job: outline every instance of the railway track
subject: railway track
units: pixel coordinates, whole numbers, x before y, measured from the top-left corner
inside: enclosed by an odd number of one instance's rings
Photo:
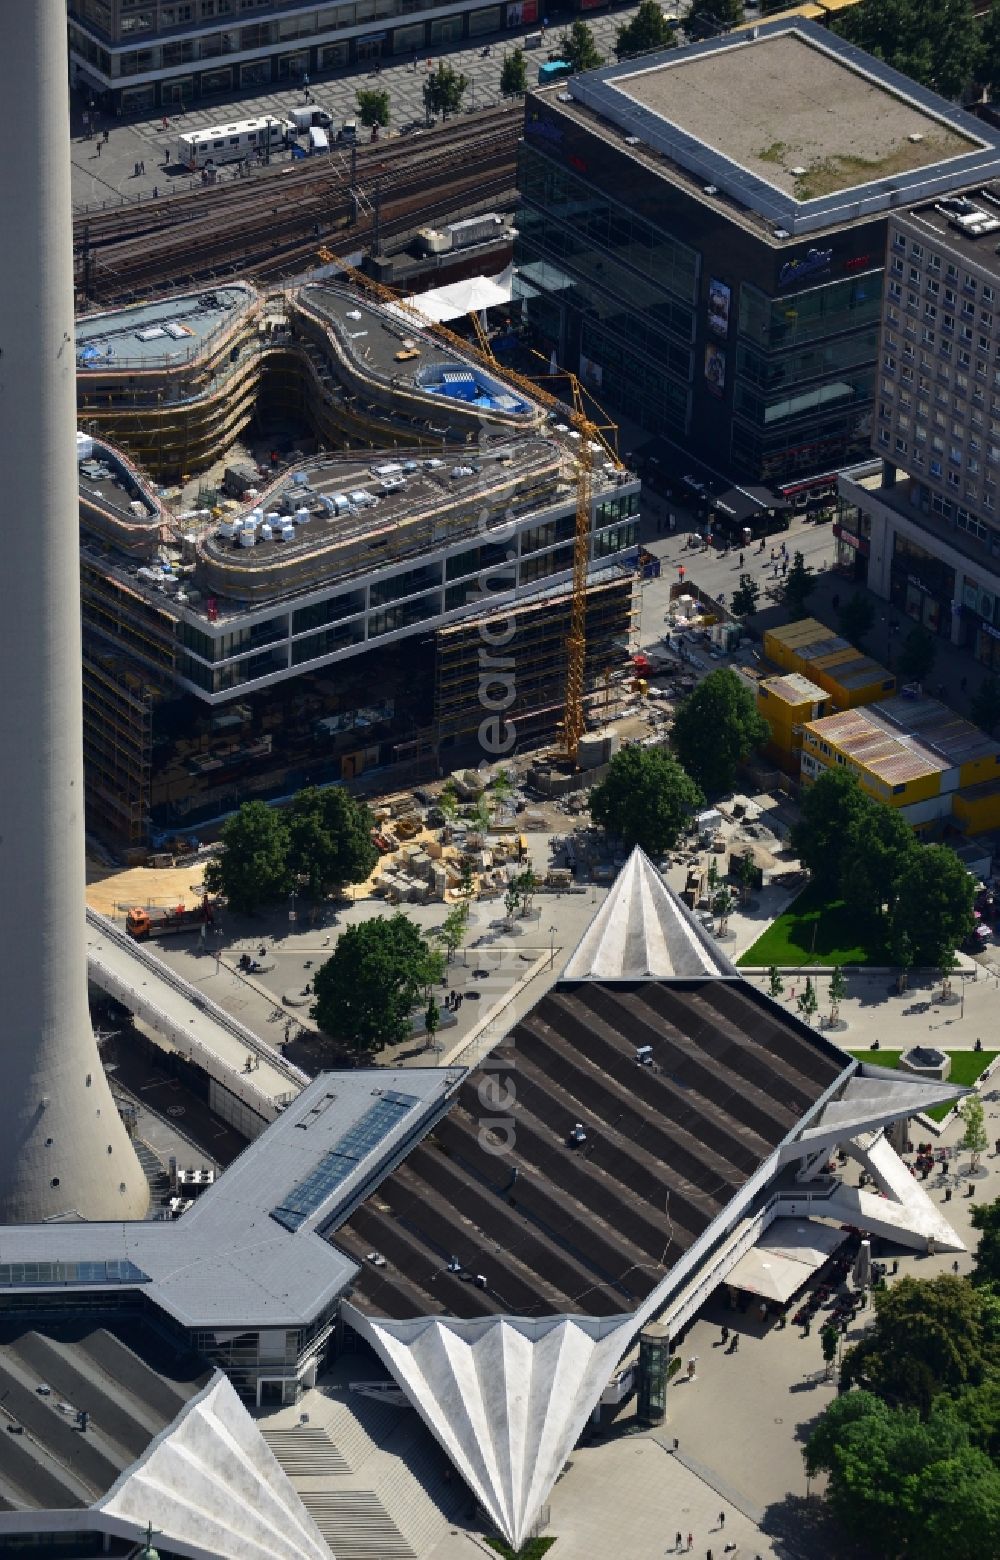
[[[122,208],[76,224],[76,280],[80,299],[98,305],[121,302],[153,287],[209,279],[234,272],[275,280],[294,271],[320,240],[346,233],[353,247],[373,234],[377,206],[380,232],[387,234],[514,189],[516,149],[521,129],[520,115],[506,111],[477,116],[430,137],[359,147],[353,184],[350,156],[290,165],[263,179],[237,180],[134,207]]]

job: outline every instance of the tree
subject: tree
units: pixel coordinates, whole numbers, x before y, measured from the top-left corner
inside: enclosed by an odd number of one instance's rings
[[[862,648],[865,639],[872,629],[875,619],[875,609],[868,597],[856,591],[838,609],[838,624],[842,635],[858,648]]]
[[[871,809],[879,805],[864,793],[853,774],[842,768],[826,769],[806,790],[802,798],[799,821],[791,829],[791,843],[802,864],[809,869],[815,882],[828,892],[839,890],[841,851],[854,823],[870,815]]]
[[[949,1535],[944,1545],[939,1535],[930,1548],[928,1529],[938,1510],[934,1482],[943,1471],[971,1465],[981,1478],[993,1473],[987,1458],[968,1447],[968,1432],[947,1399],[924,1421],[913,1408],[892,1408],[867,1390],[839,1396],[829,1406],[808,1438],[804,1457],[810,1476],[824,1470],[829,1473],[827,1499],[848,1535],[859,1542],[878,1534],[878,1552],[885,1555],[905,1555],[922,1560],[944,1553],[970,1560],[984,1552],[981,1547],[957,1549]]]
[[[942,981],[942,997],[948,999],[951,995],[951,987],[952,977],[959,963],[955,950],[950,947],[945,947],[940,953],[939,965]]]
[[[821,1334],[821,1341],[827,1376],[831,1376],[836,1355],[840,1335],[838,1329],[834,1324],[830,1323],[823,1327]]]
[[[948,1272],[930,1280],[900,1279],[891,1288],[873,1291],[876,1321],[844,1357],[841,1381],[847,1387],[858,1385],[895,1405],[916,1408],[925,1418],[936,1395],[980,1383],[990,1369],[1000,1366],[1000,1333],[996,1326],[1000,1303],[989,1288],[978,1289]]]
[[[805,987],[796,1002],[803,1021],[810,1024],[818,1008],[818,999],[811,977],[807,975]]]
[[[838,1023],[840,1006],[847,994],[847,983],[841,966],[837,965],[834,968],[829,987],[830,1013],[830,1024]]]
[[[472,861],[468,855],[463,855],[460,866],[460,892],[471,897],[475,889],[475,884]]]
[[[343,788],[335,786],[326,789],[306,788],[296,795],[288,816],[288,866],[297,879],[307,879],[308,891],[316,900],[349,884],[364,881],[378,862],[378,851],[372,841],[373,817],[368,807],[358,802]]]
[[[714,896],[719,885],[719,873],[716,855],[713,853],[710,858],[706,876],[707,885],[710,897]]]
[[[784,991],[784,982],[777,966],[771,966],[768,971],[769,989],[769,994],[773,1000],[777,1000]]]
[[[443,788],[438,799],[438,807],[445,820],[445,827],[450,835],[457,817],[459,809],[458,798],[453,785],[449,782]]]
[[[431,965],[433,953],[414,922],[400,912],[390,917],[377,917],[346,929],[339,938],[333,954],[316,972],[313,983],[316,1000],[310,1014],[326,1034],[350,1048],[366,1055],[400,1043],[411,1030],[410,1016]]]
[[[739,617],[746,617],[752,615],[756,610],[760,594],[760,588],[756,580],[750,574],[744,573],[740,577],[738,589],[733,593],[731,607],[732,613]]]
[[[988,1148],[989,1139],[985,1128],[983,1103],[978,1094],[973,1093],[964,1099],[960,1108],[960,1114],[964,1128],[963,1135],[958,1147],[971,1153],[971,1169],[974,1173],[979,1167],[980,1155]]]
[[[631,21],[618,28],[614,49],[615,55],[619,59],[676,46],[675,26],[666,19],[657,0],[641,0],[638,9]]]
[[[924,85],[933,88],[949,98],[958,98],[980,69],[981,53],[980,41],[969,0],[865,0],[842,13],[830,24],[836,32]]]
[[[440,1011],[435,997],[432,992],[429,998],[424,1017],[424,1025],[428,1049],[434,1049],[435,1035],[440,1025]]]
[[[501,67],[500,86],[501,95],[505,97],[523,97],[527,90],[527,69],[524,51],[521,47],[515,47],[511,53],[505,53]]]
[[[992,0],[992,5],[982,24],[980,33],[981,47],[977,78],[987,89],[991,99],[995,99],[1000,91],[1000,0]]]
[[[711,672],[681,704],[676,713],[671,741],[680,763],[708,794],[724,792],[732,786],[738,764],[770,739],[770,728],[758,711],[752,689],[736,672],[726,668]]]
[[[938,845],[918,846],[907,854],[897,882],[897,899],[891,922],[892,944],[898,947],[900,936],[907,935],[915,964],[939,967],[944,953],[958,946],[969,936],[973,926],[974,881],[960,860],[949,848]]]
[[[477,797],[472,809],[471,816],[472,820],[475,825],[477,832],[484,835],[488,833],[492,819],[491,807],[484,793]]]
[[[739,888],[741,902],[746,906],[749,902],[751,894],[759,879],[760,873],[753,851],[748,849],[743,852],[736,865],[735,874]]]
[[[740,23],[743,13],[743,0],[692,0],[684,24],[687,35],[692,38],[708,37],[727,31]]]
[[[914,626],[905,637],[900,648],[896,669],[899,678],[903,681],[913,681],[921,683],[931,674],[936,658],[936,643],[932,635],[920,626]]]
[[[723,885],[714,896],[711,902],[712,911],[719,919],[719,934],[724,934],[727,928],[729,917],[737,902],[736,898],[727,886]]]
[[[970,702],[970,716],[974,723],[992,737],[1000,720],[1000,680],[991,674],[985,677]],[[996,0],[999,7],[1000,0]]]
[[[701,790],[680,765],[664,751],[656,748],[629,747],[621,749],[612,759],[607,777],[591,791],[590,804],[592,820],[630,846],[638,845],[648,854],[655,857],[671,849],[704,799]]]
[[[504,894],[504,903],[508,925],[512,922],[521,898],[520,891],[515,880],[511,880],[508,884]]]
[[[806,566],[801,551],[795,550],[792,563],[784,580],[782,599],[793,618],[798,618],[803,614],[806,602],[814,587],[815,579],[812,569]]]
[[[508,772],[501,767],[496,773],[490,787],[497,817],[503,815],[514,791],[514,784]]]
[[[848,825],[840,856],[840,888],[846,904],[864,921],[877,924],[890,920],[897,900],[900,877],[911,852],[921,848],[912,828],[897,810],[866,797],[869,803]]]
[[[375,126],[388,127],[390,120],[390,93],[383,89],[359,89],[356,93],[358,116],[365,127]]]
[[[972,1278],[974,1284],[1000,1284],[1000,1197],[991,1203],[978,1205],[972,1210],[971,1221],[974,1228],[981,1233],[976,1255]]]
[[[220,834],[221,854],[206,864],[204,881],[207,892],[224,894],[230,907],[240,913],[251,914],[263,904],[273,903],[287,896],[293,885],[293,877],[288,865],[288,827],[284,816],[260,800],[242,804],[237,813],[224,824]]]
[[[907,989],[909,973],[913,966],[914,960],[912,942],[905,929],[893,931],[890,947],[893,959],[899,967],[899,972],[897,978],[897,989],[900,995]]]
[[[460,110],[463,97],[469,83],[469,78],[441,60],[435,71],[427,75],[423,84],[423,99],[428,119],[439,112],[445,119]]]
[[[589,26],[581,20],[573,22],[568,32],[564,32],[559,39],[560,58],[572,65],[574,73],[595,69],[603,65],[603,58],[598,51],[594,34]]]
[[[534,893],[538,886],[538,879],[530,865],[520,874],[515,877],[514,882],[518,892],[523,912],[525,916],[529,914]]]
[[[470,913],[468,901],[464,901],[455,905],[448,911],[443,924],[433,935],[442,942],[446,950],[446,962],[450,964],[455,953],[464,940],[467,931]]]

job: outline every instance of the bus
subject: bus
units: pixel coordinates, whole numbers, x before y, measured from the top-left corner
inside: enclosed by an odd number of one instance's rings
[[[292,127],[284,120],[269,115],[220,126],[186,132],[177,137],[174,152],[177,162],[189,168],[203,168],[211,164],[255,158],[283,146]]]

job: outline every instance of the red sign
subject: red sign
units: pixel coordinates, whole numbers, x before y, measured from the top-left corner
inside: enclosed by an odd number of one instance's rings
[[[585,174],[588,170],[588,165],[586,161],[575,154],[571,154],[567,160],[570,166],[577,171]]]
[[[844,267],[846,271],[856,271],[866,268],[870,263],[871,257],[868,253],[848,259],[845,263]]]

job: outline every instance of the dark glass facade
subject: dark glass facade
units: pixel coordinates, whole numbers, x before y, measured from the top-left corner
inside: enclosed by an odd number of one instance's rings
[[[543,347],[580,376],[609,411],[679,444],[734,479],[776,486],[827,473],[869,456],[886,229],[884,217],[796,240],[776,240],[766,229],[705,200],[697,187],[676,182],[614,142],[609,131],[562,112],[557,98],[528,96],[518,184],[523,198],[516,255],[526,314]]]

